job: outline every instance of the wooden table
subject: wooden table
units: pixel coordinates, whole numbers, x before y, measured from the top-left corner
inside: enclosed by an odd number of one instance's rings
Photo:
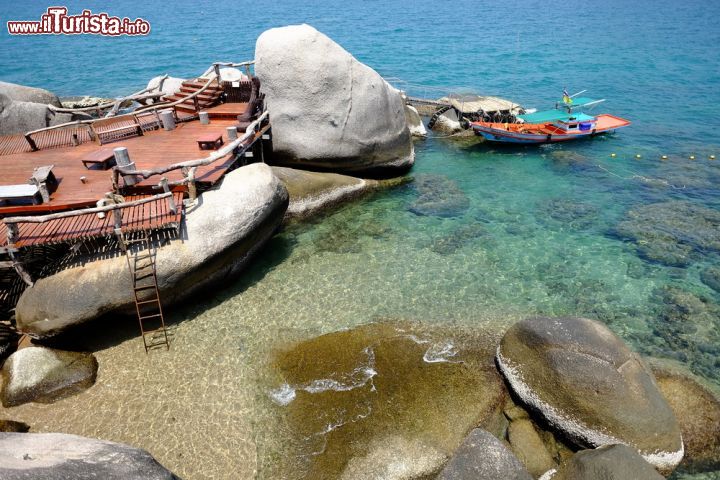
[[[222,132],[217,133],[212,133],[206,134],[196,138],[198,146],[201,150],[215,150],[223,145]]]
[[[84,166],[89,169],[93,165],[99,165],[101,170],[107,170],[115,164],[114,149],[110,148],[105,148],[87,154],[81,158],[81,160]]]

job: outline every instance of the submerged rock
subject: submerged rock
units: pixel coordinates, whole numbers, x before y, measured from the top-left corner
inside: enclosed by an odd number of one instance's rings
[[[288,193],[284,186],[267,165],[259,163],[242,167],[226,175],[219,188],[202,193],[199,203],[188,211],[180,227],[184,238],[171,240],[169,244],[158,248],[156,258],[158,284],[163,305],[170,304],[191,295],[200,289],[236,276],[273,233],[282,220],[288,204]],[[101,253],[90,257],[81,265],[71,267],[37,281],[34,286],[25,290],[16,307],[17,329],[38,336],[50,336],[70,326],[93,319],[112,311],[134,311],[134,298],[126,259],[122,256],[107,258]]]
[[[707,296],[700,296],[675,286],[668,285],[655,290],[653,300],[660,304],[647,321],[654,336],[652,346],[647,349],[649,354],[660,357],[675,358],[689,364],[692,371],[708,378],[720,379],[720,371],[717,366],[720,355],[720,305]]]
[[[284,452],[285,461],[273,466],[280,471],[268,472],[271,478],[336,478],[342,474],[349,478],[360,472],[375,472],[370,478],[404,478],[411,473],[436,471],[461,443],[469,430],[479,425],[492,427],[501,416],[506,394],[502,381],[492,362],[495,340],[480,333],[433,328],[407,322],[371,324],[328,334],[302,342],[278,354],[273,364],[283,377],[276,381],[270,396],[286,421],[282,430],[296,450]]]
[[[288,216],[297,217],[305,217],[313,214],[321,210],[335,206],[343,202],[360,196],[379,185],[376,180],[367,180],[340,174],[331,173],[313,172],[283,167],[272,167],[274,173],[283,183],[288,190],[290,201],[287,211]]]
[[[497,361],[501,371],[518,397],[537,412],[551,425],[580,446],[599,446],[619,443],[628,444],[637,449],[648,462],[666,471],[671,471],[681,460],[684,452],[680,429],[669,405],[657,388],[652,374],[639,357],[635,354],[613,333],[599,322],[575,317],[553,318],[538,317],[525,320],[516,324],[505,334],[497,351]]]
[[[533,478],[523,465],[505,445],[487,431],[478,428],[471,431],[437,478],[439,480],[529,480]]]
[[[258,38],[256,46],[256,69],[273,123],[273,159],[280,164],[311,167],[344,172],[389,173],[393,176],[411,167],[414,162],[414,153],[410,134],[405,117],[404,103],[399,92],[372,69],[359,62],[349,52],[309,25],[297,25],[267,30]]]
[[[701,272],[700,277],[703,283],[714,290],[720,293],[720,267],[712,266],[706,268]]]
[[[530,419],[519,418],[512,421],[508,428],[508,441],[513,452],[532,475],[536,478],[556,466],[550,453],[546,448],[541,438]]]
[[[406,104],[404,108],[405,116],[410,133],[412,136],[419,137],[423,138],[427,136],[427,131],[417,110],[415,107]]]
[[[464,224],[452,231],[447,235],[435,239],[430,246],[431,250],[442,255],[449,255],[454,253],[458,250],[466,245],[470,244],[476,239],[485,236],[488,232],[482,224],[475,222],[474,223]]]
[[[0,94],[4,95],[14,101],[35,103],[45,105],[52,105],[56,107],[60,107],[62,106],[57,96],[51,92],[44,89],[32,87],[0,81]]]
[[[563,198],[553,198],[544,202],[539,205],[540,212],[554,220],[576,229],[582,229],[590,227],[597,220],[598,214],[598,209],[594,205],[587,203],[574,201]]]
[[[373,442],[369,449],[369,453],[365,456],[352,458],[339,478],[343,480],[413,480],[433,477],[440,470],[447,459],[443,453],[432,447],[416,439],[410,440],[395,436],[391,436]]]
[[[577,453],[553,475],[542,476],[544,480],[663,480],[662,476],[634,450],[626,445],[617,444],[604,446],[593,450],[583,450]]]
[[[29,432],[30,426],[23,422],[16,421],[10,420],[0,420],[0,432],[15,432],[20,433]]]
[[[644,258],[671,266],[688,266],[697,254],[710,251],[720,252],[720,212],[688,201],[668,201],[633,208],[627,214],[627,218],[618,224],[614,232],[622,238],[629,239],[635,242],[639,254]]]
[[[131,447],[123,444],[60,433],[0,433],[0,478],[7,480],[22,480],[31,478],[48,480],[87,479],[120,480],[178,480],[176,476],[159,464],[147,451]]]
[[[671,369],[653,363],[652,369],[657,381],[658,387],[672,408],[680,426],[685,447],[685,456],[679,469],[694,472],[715,471],[720,469],[720,398],[714,393],[696,381],[688,374],[681,373],[676,369]]]
[[[52,403],[57,400],[83,391],[95,383],[98,365],[96,358],[91,354],[63,351],[40,347],[28,347],[17,351],[8,358],[2,367],[3,386],[1,394],[3,406],[8,407],[16,406],[29,402]]]
[[[460,216],[466,212],[469,208],[470,204],[468,197],[459,187],[456,182],[445,176],[439,175],[422,174],[415,177],[414,186],[418,193],[418,197],[408,209],[417,215],[444,217],[453,217]]]

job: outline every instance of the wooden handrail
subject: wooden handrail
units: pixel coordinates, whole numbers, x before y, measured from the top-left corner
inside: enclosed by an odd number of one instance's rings
[[[248,126],[244,135],[225,145],[205,158],[190,160],[173,164],[155,169],[147,170],[137,170],[129,169],[117,166],[112,168],[115,173],[125,175],[137,175],[141,176],[145,179],[155,175],[161,175],[170,171],[179,169],[196,167],[209,165],[233,152],[236,148],[246,140],[255,135],[255,129],[269,116],[269,112],[266,111]]]
[[[219,76],[214,75],[210,78],[209,78],[205,85],[195,92],[187,96],[173,102],[169,102],[165,103],[151,105],[139,108],[133,111],[133,113],[144,112],[154,109],[173,107],[184,102],[189,99],[193,99],[206,90],[214,80],[217,80],[219,85]]]
[[[115,100],[106,103],[88,107],[72,108],[56,107],[52,105],[48,105],[48,108],[56,112],[64,113],[81,112],[87,111],[100,110],[113,107],[118,102],[122,103],[123,101],[134,99],[152,90],[154,90],[162,86],[163,81],[169,77],[166,73],[160,80],[157,87],[147,87],[144,89],[129,95],[120,99]],[[152,95],[159,95],[157,94],[151,94],[151,96],[138,99],[151,98]],[[158,94],[162,96],[162,93]]]
[[[88,214],[109,212],[110,211],[136,206],[173,196],[173,192],[167,192],[161,194],[133,201],[104,206],[78,210],[74,210],[41,216],[29,216],[7,217],[2,220],[7,225],[22,223],[44,223],[53,220]]]

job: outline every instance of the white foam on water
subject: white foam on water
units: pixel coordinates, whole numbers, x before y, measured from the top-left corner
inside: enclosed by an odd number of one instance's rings
[[[452,341],[445,341],[432,344],[424,354],[423,359],[426,363],[437,363],[442,362],[453,363],[457,363],[460,361],[451,359],[459,353]]]
[[[372,347],[367,347],[362,351],[367,357],[367,361],[359,365],[348,374],[341,375],[339,379],[329,378],[317,379],[303,384],[297,385],[284,384],[277,389],[271,391],[269,395],[274,402],[282,406],[288,406],[296,397],[296,391],[301,390],[313,394],[329,391],[338,391],[336,392],[348,391],[359,388],[371,383],[371,391],[375,391],[375,386],[372,380],[377,374],[375,367],[375,355]]]
[[[295,399],[296,395],[296,391],[293,387],[286,383],[277,389],[270,392],[269,395],[273,401],[279,405],[284,406],[288,405]]]

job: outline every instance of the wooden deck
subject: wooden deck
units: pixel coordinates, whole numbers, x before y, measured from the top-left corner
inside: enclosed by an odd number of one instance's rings
[[[94,213],[80,215],[62,219],[50,220],[44,223],[18,223],[19,234],[14,246],[18,248],[44,244],[57,244],[82,239],[107,236],[113,234],[114,230],[113,212],[108,212],[102,220]],[[122,209],[122,231],[128,233],[143,230],[155,229],[172,227],[177,228],[181,220],[183,194],[175,191],[174,196],[177,207],[174,214],[170,209],[169,202],[166,198]],[[0,249],[7,246],[7,226],[0,221]],[[138,200],[147,196],[125,196],[127,202]]]
[[[27,184],[34,167],[55,164],[53,171],[59,183],[57,190],[51,194],[50,201],[39,205],[5,206],[0,205],[0,217],[25,213],[40,213],[92,206],[108,192],[112,190],[112,170],[86,169],[81,160],[86,155],[102,148],[126,147],[137,169],[152,169],[179,162],[207,157],[211,152],[198,149],[196,138],[213,132],[222,132],[224,143],[228,142],[226,127],[234,125],[235,121],[215,118],[206,126],[196,120],[178,124],[176,129],[171,131],[159,130],[147,131],[144,135],[125,139],[100,146],[93,142],[84,143],[77,146],[62,147],[0,156],[0,185]],[[228,156],[227,161],[198,168],[195,179],[199,182],[216,183],[232,164],[232,156]],[[169,181],[180,180],[183,174],[179,169],[165,174]],[[139,185],[155,186],[160,181],[160,177],[151,177]],[[223,107],[223,112],[242,107],[224,107],[244,104],[224,104],[214,108]],[[84,184],[80,177],[85,177]]]
[[[248,107],[248,103],[224,103],[204,110],[209,113],[209,119],[217,119],[236,120],[238,115],[240,115],[244,113]]]

